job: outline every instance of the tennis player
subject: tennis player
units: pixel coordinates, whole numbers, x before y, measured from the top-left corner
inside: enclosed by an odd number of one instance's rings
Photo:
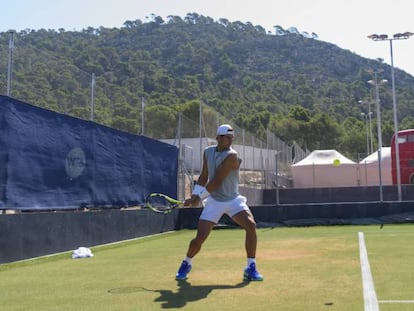
[[[190,241],[186,255],[176,275],[176,280],[182,280],[186,278],[192,267],[192,262],[194,257],[199,251],[213,228],[218,222],[223,214],[229,215],[235,223],[245,230],[245,247],[247,255],[247,265],[244,271],[244,280],[251,281],[263,281],[263,276],[256,270],[256,253],[257,243],[256,224],[253,216],[249,208],[246,203],[246,198],[238,193],[239,184],[239,173],[241,161],[236,151],[231,147],[234,135],[232,127],[226,123],[218,127],[216,136],[217,144],[206,148],[203,155],[203,166],[197,183],[194,188],[191,198],[185,200],[184,206],[198,206],[201,200],[203,200],[204,208],[200,216],[198,223],[196,236]]]

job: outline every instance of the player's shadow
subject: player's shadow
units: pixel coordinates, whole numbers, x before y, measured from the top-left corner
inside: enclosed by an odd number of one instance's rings
[[[179,287],[176,292],[169,290],[153,290],[161,295],[154,300],[156,302],[161,302],[161,306],[165,309],[174,308],[182,308],[189,302],[201,300],[205,298],[214,290],[221,290],[242,288],[248,285],[249,283],[248,281],[244,281],[234,285],[198,285],[192,286],[186,279],[177,281]]]
[[[108,293],[115,294],[124,294],[140,292],[144,291],[149,292],[159,293],[158,297],[153,301],[161,303],[161,307],[165,309],[174,308],[182,308],[189,302],[201,300],[205,298],[214,290],[221,290],[242,288],[248,285],[250,281],[243,281],[237,284],[233,285],[197,285],[193,286],[186,280],[177,280],[178,287],[178,291],[150,289],[143,287],[129,287],[113,288],[108,290]]]

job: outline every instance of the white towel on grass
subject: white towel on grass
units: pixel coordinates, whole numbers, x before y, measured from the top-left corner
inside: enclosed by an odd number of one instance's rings
[[[73,259],[80,258],[85,258],[92,257],[94,256],[92,252],[89,248],[85,247],[79,247],[79,248],[73,251],[72,256]]]

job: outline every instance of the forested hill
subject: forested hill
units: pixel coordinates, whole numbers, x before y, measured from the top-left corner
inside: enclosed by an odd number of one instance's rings
[[[375,99],[373,86],[368,83],[373,77],[369,70],[379,71],[377,80],[388,79],[389,83],[379,86],[382,109],[384,145],[388,144],[393,131],[392,117],[391,68],[378,60],[366,59],[332,44],[318,40],[316,34],[299,33],[295,29],[285,30],[278,25],[272,34],[260,26],[224,19],[217,20],[191,12],[184,17],[170,16],[165,20],[153,14],[151,22],[126,21],[122,28],[86,28],[81,31],[53,30],[18,30],[14,38],[12,96],[37,105],[88,119],[90,108],[90,77],[93,73],[96,78],[95,100],[96,104],[95,121],[134,133],[139,133],[141,98],[145,98],[148,110],[162,109],[171,113],[182,110],[185,116],[197,118],[194,109],[200,100],[224,115],[238,125],[262,137],[268,128],[285,141],[295,141],[309,149],[336,149],[349,154],[366,152],[365,122],[360,113],[367,113],[367,105],[361,105],[359,101],[371,102]],[[400,128],[414,127],[414,77],[396,69],[396,78],[400,124]],[[9,33],[0,33],[0,70],[7,73]],[[6,79],[0,79],[0,89],[6,91]],[[377,118],[373,113],[372,122]],[[375,104],[370,109],[375,112]]]

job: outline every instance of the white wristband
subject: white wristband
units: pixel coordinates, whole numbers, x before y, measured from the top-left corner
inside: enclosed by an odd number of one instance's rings
[[[198,195],[200,198],[200,200],[203,200],[209,196],[210,194],[205,187],[204,190],[199,194]]]
[[[192,195],[197,195],[197,196],[204,191],[205,188],[202,186],[198,184],[196,184],[192,192]]]

